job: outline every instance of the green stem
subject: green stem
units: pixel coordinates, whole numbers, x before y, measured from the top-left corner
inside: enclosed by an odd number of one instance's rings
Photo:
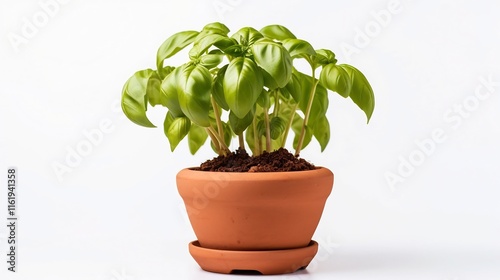
[[[205,129],[215,147],[216,150],[219,155],[223,155],[223,153],[220,147],[219,142],[213,133],[206,127]]]
[[[291,117],[290,118],[287,124],[284,135],[282,141],[282,147],[285,147],[288,135],[289,132],[293,123],[294,116],[297,109],[298,103],[296,103],[292,109]]]
[[[252,123],[252,126],[254,134],[254,140],[253,138],[254,143],[255,155],[259,155],[261,154],[260,143],[260,138],[258,134],[257,129],[256,115],[255,114],[254,119]]]
[[[216,103],[214,98],[212,94],[211,99],[211,101],[214,111],[217,127],[218,132],[219,136],[224,137],[224,129],[220,118],[220,114],[219,107]]]
[[[213,127],[207,127],[208,131],[213,134],[213,135],[217,140],[220,146],[220,149],[223,155],[226,155],[230,153],[230,151],[226,144],[225,143],[224,138],[219,135],[218,134]]]
[[[274,107],[272,115],[274,116],[278,116],[279,110],[279,90],[277,89],[275,90],[274,91],[275,95],[274,99],[275,97]]]
[[[243,132],[239,134],[238,133],[239,144],[239,148],[245,150],[245,146],[244,141]]]
[[[271,152],[271,143],[270,126],[270,122],[268,112],[267,114],[268,109],[266,108],[264,108],[264,117],[266,132],[266,150],[267,152]]]
[[[305,136],[306,127],[307,127],[312,106],[315,95],[316,88],[318,83],[319,83],[319,79],[318,82],[315,78],[315,73],[314,68],[313,66],[312,75],[312,86],[307,106],[304,118],[304,120],[299,138],[299,140],[295,154],[295,157],[299,155],[302,148],[303,143]]]

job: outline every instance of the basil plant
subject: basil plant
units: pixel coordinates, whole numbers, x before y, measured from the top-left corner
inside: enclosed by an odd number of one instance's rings
[[[254,155],[284,147],[291,131],[294,135],[293,146],[296,155],[314,139],[318,141],[323,152],[330,139],[330,125],[326,116],[329,90],[353,101],[366,115],[368,122],[374,109],[374,96],[371,86],[363,74],[352,65],[338,64],[332,51],[325,49],[315,49],[309,42],[298,38],[283,25],[270,25],[258,30],[247,26],[230,35],[230,31],[223,23],[209,23],[200,31],[182,31],[171,36],[159,47],[156,58],[156,70],[148,69],[138,71],[128,79],[123,88],[121,104],[124,113],[133,122],[144,127],[155,127],[147,117],[146,112],[149,106],[161,105],[168,109],[163,125],[165,134],[173,151],[186,136],[190,151],[193,155],[210,137],[212,148],[220,155],[228,155],[231,140],[237,137],[240,148],[245,149],[245,142]],[[186,56],[186,63],[174,66],[168,64],[169,59],[178,53]],[[294,66],[297,60],[306,60],[311,72],[303,73]]]

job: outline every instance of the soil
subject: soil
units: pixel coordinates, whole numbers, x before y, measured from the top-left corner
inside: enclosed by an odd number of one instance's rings
[[[284,147],[272,152],[265,152],[257,156],[249,156],[247,152],[243,149],[240,149],[226,156],[218,156],[201,164],[197,170],[205,171],[228,172],[274,172],[297,171],[311,170],[316,169],[314,165],[301,158],[295,156],[286,149]]]

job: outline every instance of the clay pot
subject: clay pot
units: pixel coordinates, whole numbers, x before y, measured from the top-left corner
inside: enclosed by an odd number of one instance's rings
[[[191,224],[201,247],[207,249],[239,251],[253,251],[294,249],[308,247],[318,224],[327,198],[331,192],[333,185],[333,173],[326,168],[319,167],[315,170],[290,172],[246,173],[209,172],[184,169],[177,174],[177,184],[178,190],[185,204]]]

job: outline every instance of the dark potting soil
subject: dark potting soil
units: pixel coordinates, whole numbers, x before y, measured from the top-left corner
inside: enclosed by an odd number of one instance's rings
[[[201,164],[197,170],[206,171],[231,172],[274,172],[295,171],[314,170],[315,166],[303,159],[295,156],[286,149],[282,148],[272,152],[265,152],[257,156],[249,156],[245,150],[240,149],[226,156],[218,156]]]

